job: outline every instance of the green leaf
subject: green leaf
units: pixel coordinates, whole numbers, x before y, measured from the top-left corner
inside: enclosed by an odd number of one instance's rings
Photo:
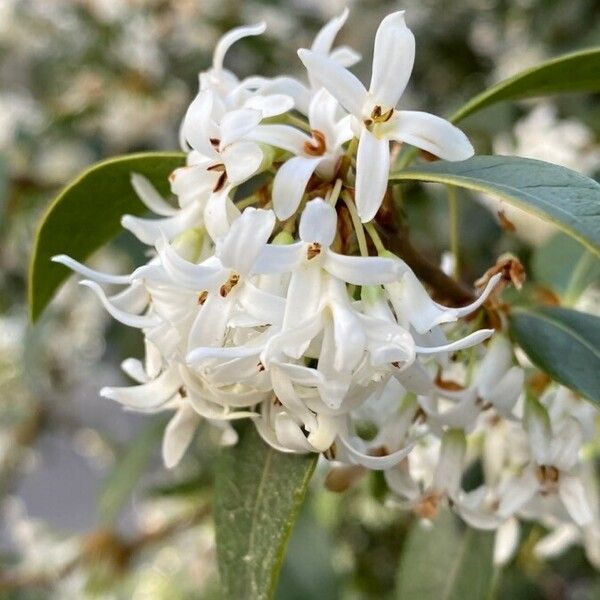
[[[317,455],[296,455],[282,453],[266,445],[260,437],[251,423],[245,423],[239,428],[240,439],[234,447],[223,449],[217,464],[215,487],[215,518],[218,562],[224,597],[252,600],[272,598],[290,534],[302,503],[317,460]]]
[[[423,522],[415,522],[410,530],[402,550],[400,566],[397,579],[396,600],[480,600],[488,598],[494,582],[493,554],[494,534],[465,527],[454,514],[444,509],[429,528]]]
[[[133,491],[145,469],[164,432],[165,424],[165,418],[155,418],[141,430],[125,451],[117,457],[116,464],[105,480],[98,502],[98,508],[102,521],[110,523],[116,520],[121,510]]]
[[[453,114],[450,120],[455,123],[474,113],[498,102],[536,97],[555,94],[581,92],[600,92],[600,47],[576,52],[555,58],[524,71],[502,81],[474,97]]]
[[[595,253],[600,255],[600,184],[585,176],[565,168],[538,160],[505,156],[476,156],[468,160],[457,162],[439,161],[429,164],[412,167],[392,174],[389,180],[396,181],[415,180],[433,182],[456,186],[498,197],[504,201],[553,223],[560,229],[577,239]]]
[[[589,284],[600,279],[600,259],[585,249],[580,243],[564,234],[560,233],[553,236],[537,249],[533,255],[531,265],[532,273],[536,281],[550,286],[561,295],[567,304],[575,302]]]
[[[62,265],[50,262],[52,255],[65,253],[80,261],[84,261],[96,250],[108,242],[121,231],[120,218],[125,214],[142,215],[148,210],[137,197],[130,183],[130,173],[136,172],[148,177],[162,194],[168,194],[168,175],[184,163],[184,155],[180,153],[144,153],[113,158],[93,165],[65,188],[51,204],[42,219],[36,235],[29,269],[29,308],[32,321],[37,319],[61,284],[69,277],[70,271]]]
[[[547,373],[554,379],[591,400],[600,404],[600,318],[592,315],[569,309],[554,307],[519,307],[512,310],[510,314],[511,331],[515,339],[535,365]]]

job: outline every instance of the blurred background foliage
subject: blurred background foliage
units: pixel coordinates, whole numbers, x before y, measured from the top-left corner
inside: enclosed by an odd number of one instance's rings
[[[25,288],[27,264],[36,220],[55,192],[83,167],[101,158],[140,149],[176,149],[178,123],[197,86],[197,71],[207,67],[215,40],[231,26],[266,19],[269,34],[237,44],[227,61],[238,74],[301,72],[295,49],[309,44],[323,22],[341,11],[346,2],[307,0],[0,0],[0,598],[130,598],[173,599],[218,597],[210,503],[214,446],[207,430],[198,434],[194,448],[174,472],[164,471],[157,453],[164,420],[127,413],[97,396],[100,386],[123,381],[117,367],[124,357],[141,353],[138,335],[112,326],[91,295],[82,292],[70,281],[34,330],[27,327]],[[445,115],[484,87],[551,56],[600,42],[600,4],[589,0],[356,0],[342,38],[370,59],[372,35],[383,15],[404,7],[418,43],[415,73],[403,103]],[[325,490],[320,469],[290,544],[279,587],[280,600],[310,599],[394,598],[400,555],[412,517],[386,505],[384,488],[378,474],[351,473],[352,487],[342,495]],[[600,105],[598,98],[578,96],[493,107],[463,124],[480,152],[514,153],[549,160],[597,176],[600,165]],[[526,238],[504,233],[481,198],[460,198],[462,277],[471,283],[505,250],[516,252],[542,284],[560,286],[569,270],[573,242],[547,241],[552,232],[546,227],[528,226]],[[536,524],[525,529],[518,554],[497,578],[496,590],[500,598],[599,598],[600,582],[578,547],[551,561],[541,561],[530,550],[543,531]],[[447,203],[435,188],[416,186],[405,189],[404,206],[418,247],[437,261],[448,246]],[[95,260],[123,273],[141,261],[140,248],[125,234]],[[553,251],[552,273],[538,257]],[[356,71],[365,77],[368,59]]]

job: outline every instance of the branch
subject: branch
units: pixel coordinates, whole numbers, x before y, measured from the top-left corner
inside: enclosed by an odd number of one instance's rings
[[[391,197],[388,192],[380,209],[376,216],[376,223],[379,231],[386,244],[387,248],[406,262],[414,272],[416,276],[432,288],[435,299],[439,301],[444,301],[454,306],[461,306],[473,302],[476,298],[473,289],[461,282],[452,278],[442,271],[439,266],[426,258],[413,246],[409,238],[408,228],[403,224],[399,224]]]

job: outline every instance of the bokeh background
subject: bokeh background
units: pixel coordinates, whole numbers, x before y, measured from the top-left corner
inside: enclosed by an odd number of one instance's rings
[[[554,55],[600,42],[600,3],[596,0],[410,0],[398,1],[240,0],[0,0],[0,598],[145,598],[161,600],[217,597],[218,583],[210,512],[212,465],[215,449],[208,430],[201,432],[179,468],[169,473],[162,467],[158,454],[164,419],[131,414],[97,395],[102,385],[123,383],[118,365],[124,357],[140,355],[140,337],[111,323],[93,297],[70,281],[35,328],[28,327],[26,305],[26,271],[37,219],[56,191],[86,165],[107,156],[145,149],[176,149],[178,124],[197,88],[197,72],[207,67],[216,39],[231,26],[265,19],[269,33],[237,44],[226,61],[239,75],[301,73],[295,49],[309,45],[318,27],[348,4],[352,13],[340,39],[364,54],[356,72],[367,77],[374,31],[384,14],[404,7],[418,43],[415,71],[403,104],[444,115],[488,85]],[[325,490],[319,472],[291,542],[279,589],[280,599],[391,598],[404,534],[411,517],[385,505],[382,481],[373,473],[341,495]],[[597,177],[600,166],[600,104],[597,97],[570,96],[494,107],[464,123],[479,152],[512,153],[549,160]],[[526,528],[519,551],[502,573],[496,589],[499,598],[600,598],[600,581],[577,547],[555,560],[543,560],[530,550],[543,531],[534,525]],[[473,282],[501,252],[512,250],[526,262],[551,233],[546,226],[528,223],[526,236],[504,235],[481,198],[461,204],[461,241],[464,253],[463,278]],[[407,206],[417,245],[436,260],[448,245],[446,204],[430,190],[418,188]],[[124,272],[141,262],[141,249],[125,234],[95,259],[97,265]]]

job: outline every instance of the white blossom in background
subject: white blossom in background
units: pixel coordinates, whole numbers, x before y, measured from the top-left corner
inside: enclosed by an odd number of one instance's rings
[[[494,141],[494,153],[502,155],[515,155],[544,161],[563,166],[588,175],[593,175],[600,167],[600,147],[597,143],[591,130],[582,122],[573,118],[559,119],[555,105],[545,102],[532,108],[528,114],[517,122],[511,134],[499,134]],[[480,201],[496,215],[500,212],[515,228],[515,233],[525,242],[536,246],[542,244],[558,231],[555,226],[542,219],[490,196],[479,195]]]
[[[567,540],[585,539],[590,555],[598,556],[597,516],[585,448],[595,430],[587,406],[565,410],[574,400],[552,387],[536,405],[524,397],[524,374],[505,335],[477,327],[477,320],[465,320],[486,302],[502,275],[491,277],[478,298],[461,309],[436,303],[408,265],[385,249],[373,222],[387,189],[391,142],[410,144],[449,161],[467,159],[474,150],[464,134],[442,118],[397,108],[413,67],[415,42],[401,11],[386,17],[378,29],[369,91],[347,68],[358,56],[348,48],[334,46],[334,39],[347,17],[346,11],[323,27],[311,49],[299,51],[308,72],[305,82],[289,76],[239,78],[227,68],[227,51],[238,40],[263,33],[264,24],[233,29],[217,43],[211,68],[200,74],[200,89],[183,120],[180,139],[188,161],[170,176],[173,201],[162,198],[146,178],[132,173],[132,185],[154,218],[124,217],[122,225],[148,246],[149,260],[130,274],[118,275],[96,271],[61,254],[53,259],[75,270],[115,319],[144,333],[145,359],[127,359],[122,366],[135,385],[103,388],[101,394],[131,410],[172,414],[161,446],[166,467],[176,467],[192,441],[199,423],[206,420],[215,430],[222,444],[236,444],[235,419],[250,419],[266,443],[285,453],[321,453],[336,466],[382,470],[398,505],[433,520],[442,506],[449,506],[473,527],[498,530],[496,562],[506,562],[518,537],[518,518],[549,522]],[[463,488],[465,470],[480,460],[484,477],[468,490]],[[551,552],[552,538],[539,551]]]

